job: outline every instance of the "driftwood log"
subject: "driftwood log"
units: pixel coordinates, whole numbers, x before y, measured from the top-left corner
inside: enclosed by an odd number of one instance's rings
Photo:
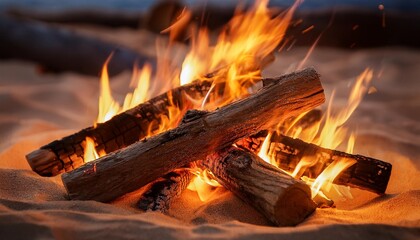
[[[63,182],[71,199],[88,200],[88,199],[106,202],[143,186],[169,172],[196,160],[203,159],[210,153],[217,151],[229,146],[239,139],[258,132],[271,126],[278,122],[312,109],[323,103],[325,98],[319,77],[315,70],[310,68],[280,77],[251,96],[223,107],[213,112],[189,111],[185,122],[179,127],[135,143],[125,148],[109,154],[62,175]]]
[[[335,150],[328,149],[320,147],[314,144],[307,143],[299,139],[295,139],[281,134],[273,133],[271,140],[272,143],[270,148],[274,150],[274,157],[278,166],[285,171],[293,172],[301,158],[309,157],[317,161],[315,165],[307,168],[305,171],[300,173],[297,177],[305,176],[312,178],[317,178],[325,168],[334,161],[342,159],[351,159],[356,161],[356,163],[343,171],[333,182],[337,184],[349,186],[381,194],[385,193],[391,173],[392,168],[391,164],[383,161],[361,155],[351,154]],[[242,139],[236,144],[253,152],[258,152],[268,132],[262,131],[248,138]]]
[[[182,109],[187,108],[190,102],[188,96],[192,98],[203,98],[210,89],[212,81],[195,81],[195,82],[175,88],[133,108],[117,115],[108,121],[97,125],[96,127],[91,126],[73,134],[52,142],[28,154],[26,157],[29,164],[34,171],[43,176],[52,176],[75,169],[84,164],[84,143],[87,136],[91,138],[96,142],[96,151],[104,151],[107,153],[123,148],[147,136],[148,131],[158,128],[162,117],[169,115],[168,107],[173,106]]]
[[[188,186],[193,177],[190,169],[186,168],[181,168],[173,171],[161,177],[155,181],[148,185],[145,191],[141,196],[138,202],[137,206],[141,209],[145,211],[155,211],[164,213],[167,212],[171,204]]]
[[[230,147],[207,156],[203,163],[214,175],[220,184],[231,191],[241,199],[257,209],[261,213],[273,223],[280,226],[292,226],[301,222],[310,214],[314,211],[317,205],[311,200],[311,191],[308,185],[301,181],[295,179],[286,173],[263,160],[255,154],[240,149],[235,147]]]
[[[110,54],[114,52],[113,57],[108,66],[110,75],[114,75],[125,70],[132,70],[134,64],[144,65],[145,61],[155,65],[155,59],[140,54],[131,49],[112,43],[89,37],[64,28],[61,28],[43,23],[27,20],[19,20],[8,17],[0,16],[0,58],[20,59],[29,61],[33,61],[39,64],[48,71],[56,72],[65,71],[73,71],[90,75],[97,76],[101,69],[103,64]]]

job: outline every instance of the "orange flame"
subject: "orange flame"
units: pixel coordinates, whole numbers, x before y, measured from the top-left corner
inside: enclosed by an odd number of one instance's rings
[[[299,138],[307,142],[313,143],[322,147],[333,149],[337,149],[342,143],[347,141],[347,147],[346,152],[353,153],[353,150],[356,138],[354,133],[348,134],[348,130],[344,125],[358,106],[365,95],[369,90],[368,86],[372,79],[373,71],[369,69],[365,69],[358,77],[352,89],[348,100],[346,106],[342,108],[339,112],[333,114],[332,105],[334,97],[334,91],[330,99],[327,111],[322,120],[304,129],[296,124],[307,113],[303,113],[294,120],[286,131],[286,135],[292,136],[294,138]],[[349,159],[339,159],[331,164],[314,180],[306,178],[301,178],[311,186],[313,197],[322,189],[329,191],[332,182],[341,172],[356,162]],[[316,156],[304,156],[299,162],[291,174],[294,177],[300,178],[301,174],[308,168],[317,164],[319,158]],[[269,147],[271,135],[265,139],[259,155],[268,162],[276,164],[274,155],[269,151],[274,151]],[[342,193],[345,195],[349,195],[349,193]]]
[[[109,62],[112,57],[112,53],[106,61],[103,66],[101,74],[100,83],[99,110],[97,119],[94,123],[95,128],[98,123],[102,123],[107,121],[116,115],[133,107],[147,100],[149,96],[148,91],[151,79],[151,75],[152,69],[150,64],[145,64],[142,69],[134,68],[131,84],[132,86],[136,86],[132,93],[128,93],[126,96],[122,108],[119,103],[115,101],[112,95],[109,80],[108,70],[107,70]],[[94,147],[95,143],[93,139],[86,137],[86,145],[84,155],[85,162],[91,161],[96,159],[101,156],[106,154],[98,155]]]
[[[85,149],[84,154],[84,158],[83,158],[85,162],[89,162],[94,160],[100,157],[105,155],[105,153],[104,151],[100,151],[100,153],[97,152],[95,147],[95,143],[93,139],[89,137],[86,137],[86,141],[84,149]]]
[[[131,84],[131,86],[135,86],[135,88],[133,92],[132,93],[128,93],[125,97],[123,107],[120,111],[121,112],[125,111],[138,105],[144,102],[148,99],[149,95],[148,96],[150,82],[151,80],[152,68],[150,64],[146,63],[140,71],[137,67],[134,68],[133,73]]]
[[[213,109],[234,101],[250,93],[249,87],[253,80],[261,78],[261,62],[271,54],[283,39],[286,30],[289,25],[293,14],[299,3],[298,1],[288,10],[277,16],[273,17],[268,8],[268,0],[257,0],[249,11],[244,12],[238,9],[235,15],[218,37],[217,44],[211,45],[210,38],[207,29],[201,29],[197,30],[193,28],[191,51],[187,54],[182,64],[182,69],[180,73],[180,84],[183,85],[191,82],[196,79],[202,79],[207,73],[212,73],[213,84],[210,90],[201,103],[201,109]],[[215,180],[208,177],[208,171],[199,170],[195,172],[197,176],[193,182],[191,188],[196,190],[201,200],[205,201],[211,189],[209,187]],[[225,82],[223,92],[223,96],[217,96],[217,100],[210,95],[210,91],[219,91],[215,86],[220,82]]]
[[[86,137],[86,144],[84,150],[85,148],[84,156],[84,160],[85,162],[89,162],[94,160],[96,159],[100,157],[96,151],[95,147],[95,143],[93,139],[89,137]]]
[[[104,64],[101,75],[100,84],[99,110],[98,116],[96,121],[95,124],[96,126],[96,123],[102,123],[109,120],[110,119],[119,112],[120,106],[113,98],[112,96],[110,87],[109,82],[109,77],[107,67],[112,57],[112,55],[108,57],[108,58]]]
[[[316,179],[311,186],[312,193],[312,197],[314,197],[318,194],[321,189],[322,188],[326,190],[327,192],[330,191],[331,187],[332,187],[332,183],[337,176],[344,170],[356,163],[356,160],[352,159],[350,159],[342,158],[331,163]]]
[[[214,190],[216,188],[221,186],[217,181],[214,176],[209,170],[196,167],[192,169],[191,168],[191,172],[196,175],[190,183],[188,187],[189,190],[196,191],[199,197],[202,202],[205,202],[213,196]]]
[[[271,54],[283,39],[286,30],[291,20],[293,13],[298,5],[298,1],[287,11],[275,17],[273,17],[268,8],[268,0],[257,0],[252,8],[245,12],[238,9],[235,15],[218,37],[217,44],[213,45],[210,42],[210,38],[207,29],[192,30],[193,34],[191,50],[184,59],[180,76],[180,85],[186,84],[196,79],[200,79],[208,73],[214,73],[212,77],[213,83],[225,82],[224,93],[223,97],[218,96],[218,99],[207,99],[203,101],[202,108],[211,109],[227,104],[249,93],[248,85],[243,83],[250,82],[260,77],[261,62]],[[218,89],[212,88],[212,92]]]
[[[211,73],[213,84],[205,98],[198,101],[190,99],[194,107],[198,107],[200,102],[202,109],[213,109],[224,105],[242,97],[250,92],[250,84],[256,79],[260,79],[262,64],[282,41],[293,14],[300,1],[296,1],[289,10],[273,17],[268,5],[268,0],[257,0],[253,6],[246,12],[238,9],[232,19],[218,37],[216,45],[211,43],[208,30],[204,28],[198,29],[194,27],[190,29],[193,37],[190,51],[185,57],[180,69],[167,60],[171,58],[169,49],[172,45],[170,43],[167,50],[161,51],[158,47],[158,70],[154,80],[163,79],[168,81],[159,84],[174,88],[174,83],[182,85],[189,83],[196,79],[203,79],[206,74]],[[326,115],[323,120],[305,129],[294,126],[298,119],[305,115],[301,114],[291,126],[285,134],[328,148],[335,149],[342,143],[346,141],[347,131],[343,126],[359,104],[363,96],[368,90],[367,86],[372,77],[372,71],[367,69],[359,77],[352,91],[346,107],[336,115],[332,114],[332,104],[334,93],[331,98]],[[122,106],[113,99],[109,84],[109,78],[107,68],[111,55],[103,66],[101,77],[101,94],[99,100],[99,114],[95,124],[105,122],[117,114],[143,102],[151,96],[151,66],[147,64],[140,70],[135,68],[133,72],[133,81],[136,86],[134,92],[127,95]],[[209,171],[194,167],[192,171],[196,176],[189,188],[197,191],[201,200],[205,201],[210,197],[214,187],[220,186]],[[170,104],[167,115],[163,115],[156,123],[150,125],[148,132],[149,136],[153,135],[177,126],[183,115],[184,109],[180,109],[172,103],[172,96],[168,96]],[[314,196],[342,171],[353,163],[349,161],[340,160],[331,165],[315,180],[306,180],[311,183]],[[171,41],[180,33],[187,24],[192,15],[186,8],[176,22],[171,27],[161,32],[169,32]],[[275,165],[274,152],[270,147],[271,133],[265,140],[259,154],[265,161]],[[307,168],[317,163],[317,158],[302,158],[291,175],[298,177]],[[85,161],[90,161],[98,157],[93,139],[86,138]],[[214,96],[209,93],[219,91],[215,86],[221,82],[225,82],[222,96]],[[352,152],[356,136],[352,134],[348,140],[347,152]],[[315,43],[310,52],[315,48]]]
[[[218,37],[216,45],[211,43],[208,30],[203,28],[199,29],[195,28],[190,29],[193,37],[190,52],[185,56],[181,70],[166,60],[171,58],[169,48],[164,51],[158,52],[158,67],[156,79],[167,79],[163,84],[173,85],[174,81],[181,85],[189,83],[196,79],[203,79],[206,74],[211,73],[213,84],[209,92],[200,102],[202,109],[213,109],[229,103],[242,97],[251,91],[249,87],[253,80],[260,78],[262,64],[282,41],[293,14],[300,1],[296,1],[290,9],[274,17],[268,8],[268,0],[257,0],[253,6],[246,12],[238,9],[232,19]],[[286,134],[326,147],[334,149],[344,141],[347,131],[342,125],[345,123],[359,103],[366,89],[364,80],[359,80],[351,94],[348,105],[345,109],[336,116],[332,116],[330,103],[324,121],[307,128],[291,127]],[[141,70],[134,68],[133,77],[137,82],[137,86],[133,93],[128,93],[122,107],[113,99],[111,94],[107,69],[109,58],[102,69],[100,106],[99,110],[98,123],[106,121],[119,112],[124,111],[137,105],[150,97],[151,66],[146,64]],[[196,177],[189,187],[196,190],[202,202],[207,200],[215,186],[220,186],[209,171],[194,167],[193,171]],[[168,109],[168,115],[163,115],[159,121],[151,125],[148,134],[153,135],[177,126],[185,109],[179,109],[171,103]],[[191,17],[191,13],[185,9],[176,22],[163,32],[169,32],[172,41],[175,35],[182,31]],[[273,151],[270,147],[270,141],[271,135],[268,135],[259,154],[266,161],[275,165]],[[303,158],[292,174],[297,177],[306,168],[315,164],[317,160]],[[324,182],[333,179],[332,174],[325,173],[322,180],[315,180],[313,188],[321,188]],[[215,86],[221,82],[225,82],[222,96],[212,96],[210,91],[219,91]],[[371,79],[371,70],[366,70],[359,79]],[[349,166],[348,163],[331,165],[329,171],[334,172],[338,171],[335,166]],[[348,151],[354,144],[354,135],[349,141]],[[191,101],[194,107],[200,106],[197,102]],[[170,103],[173,96],[169,96]]]

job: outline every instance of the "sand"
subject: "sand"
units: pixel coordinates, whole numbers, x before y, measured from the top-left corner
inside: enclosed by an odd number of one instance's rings
[[[333,88],[337,89],[336,106],[344,102],[349,91],[349,84],[368,66],[376,72],[372,85],[377,89],[376,93],[368,95],[349,122],[349,126],[358,131],[355,152],[384,160],[393,163],[392,175],[385,197],[352,188],[353,199],[336,200],[337,208],[319,209],[302,223],[295,227],[273,227],[255,210],[224,189],[218,189],[210,200],[204,203],[199,200],[195,192],[188,190],[172,205],[168,214],[144,213],[134,207],[142,190],[131,193],[109,204],[92,201],[68,201],[60,177],[44,178],[31,171],[24,156],[31,151],[49,142],[92,124],[97,111],[98,79],[70,73],[39,75],[36,65],[17,61],[0,62],[0,239],[184,239],[188,238],[215,239],[420,239],[420,111],[420,83],[418,75],[420,67],[420,55],[418,50],[399,48],[385,48],[349,51],[323,48],[317,48],[304,66],[313,66],[322,74],[322,82],[329,97]],[[277,61],[264,72],[267,77],[294,70],[308,50],[296,48],[279,54]],[[116,98],[121,98],[130,80],[130,73],[126,72],[111,79]]]

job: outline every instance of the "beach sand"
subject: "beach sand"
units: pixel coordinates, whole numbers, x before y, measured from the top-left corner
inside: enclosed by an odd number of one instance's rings
[[[386,195],[381,196],[352,188],[353,199],[338,199],[336,208],[318,209],[302,223],[295,227],[273,227],[255,210],[223,188],[217,189],[208,202],[201,202],[194,191],[186,190],[181,197],[173,203],[167,215],[139,211],[135,206],[142,189],[120,198],[111,203],[101,203],[93,201],[68,201],[60,176],[49,178],[41,177],[32,171],[26,161],[25,155],[45,144],[91,125],[96,117],[99,83],[97,78],[70,73],[54,74],[40,74],[36,65],[17,61],[0,62],[0,239],[184,239],[189,238],[214,239],[420,239],[420,89],[420,50],[397,48],[383,48],[351,51],[317,47],[304,65],[315,67],[319,73],[328,98],[336,88],[335,104],[337,108],[346,101],[350,89],[350,85],[363,70],[368,67],[374,70],[373,86],[377,89],[376,93],[367,95],[349,121],[348,126],[357,131],[355,152],[393,163],[393,171]],[[273,76],[294,70],[307,53],[308,48],[296,48],[279,54],[275,62],[263,72],[265,76]],[[115,96],[119,99],[124,95],[130,79],[130,73],[126,72],[112,78],[111,83]]]

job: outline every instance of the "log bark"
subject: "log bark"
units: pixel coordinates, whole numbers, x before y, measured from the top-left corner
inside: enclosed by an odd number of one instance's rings
[[[224,150],[209,155],[203,163],[214,175],[220,184],[232,192],[241,199],[254,207],[274,224],[281,226],[293,226],[299,224],[310,214],[315,210],[316,205],[311,198],[311,191],[308,185],[301,181],[295,179],[286,173],[263,160],[255,154],[240,149],[235,147],[231,147]]]
[[[90,199],[105,202],[137,189],[173,170],[196,160],[203,159],[210,153],[229,146],[239,139],[268,128],[278,122],[314,108],[323,103],[325,98],[318,74],[314,69],[305,69],[305,70],[286,75],[273,80],[273,84],[264,87],[256,93],[246,98],[225,106],[213,112],[190,112],[190,117],[179,127],[135,143],[125,148],[109,154],[62,175],[63,182],[71,199],[86,200]]]
[[[189,184],[192,179],[193,175],[189,169],[181,168],[183,169],[177,169],[163,176],[150,184],[140,198],[137,204],[139,208],[145,211],[155,211],[165,213],[167,212],[172,202],[181,195],[182,192],[187,188]]]
[[[386,190],[390,177],[392,169],[392,164],[377,159],[355,154],[350,154],[340,151],[323,148],[313,144],[307,143],[299,139],[295,139],[281,134],[274,133],[271,139],[272,143],[270,147],[274,149],[274,156],[279,167],[283,170],[293,172],[298,163],[301,159],[307,157],[317,159],[317,164],[308,168],[296,177],[306,176],[312,178],[317,178],[325,168],[334,161],[342,159],[351,159],[356,161],[356,163],[343,171],[334,181],[334,183],[357,188],[373,192],[379,194],[384,194]],[[241,140],[237,145],[257,153],[268,131],[263,131],[249,138]]]
[[[43,176],[52,176],[75,169],[85,163],[83,157],[86,136],[91,138],[96,142],[96,151],[103,151],[109,153],[127,146],[147,136],[149,131],[155,129],[159,126],[162,116],[168,116],[168,106],[174,106],[180,109],[186,109],[190,102],[188,96],[195,98],[203,98],[210,89],[212,81],[195,81],[195,82],[173,89],[133,108],[115,116],[111,120],[99,124],[95,127],[91,126],[71,135],[65,137],[60,140],[56,140],[28,154],[26,157],[29,164],[34,171]]]

